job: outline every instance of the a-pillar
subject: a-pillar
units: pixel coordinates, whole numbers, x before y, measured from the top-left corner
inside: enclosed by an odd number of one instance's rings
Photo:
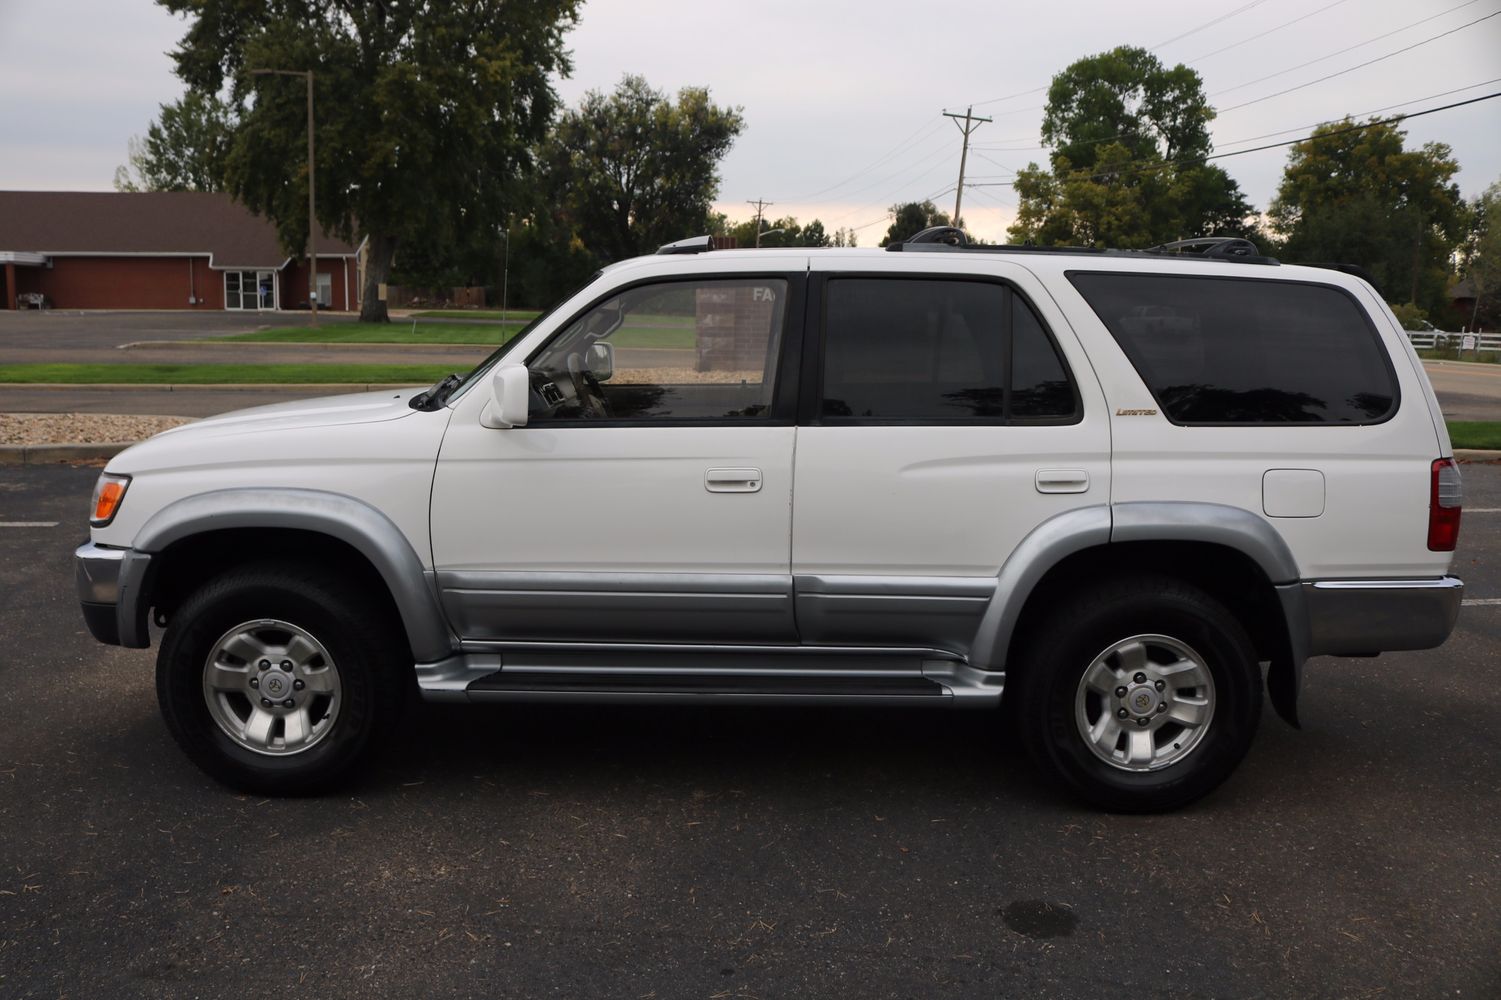
[[[16,265],[12,262],[7,262],[5,266],[5,291],[4,302],[0,304],[0,308],[9,309],[15,309],[18,293],[16,283]]]

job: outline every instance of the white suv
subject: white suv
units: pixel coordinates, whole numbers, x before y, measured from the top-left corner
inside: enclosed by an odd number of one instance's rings
[[[1092,802],[1122,811],[1172,808],[1217,787],[1245,754],[1259,720],[1264,669],[1273,706],[1294,725],[1302,664],[1313,655],[1365,656],[1442,644],[1456,621],[1463,584],[1448,575],[1460,517],[1460,484],[1444,423],[1424,371],[1392,314],[1366,280],[1336,270],[1281,266],[1242,241],[1197,241],[1184,253],[955,246],[933,232],[887,250],[711,251],[707,237],[609,267],[472,371],[422,392],[390,391],[255,408],[172,430],[119,454],[98,481],[90,541],[76,553],[83,614],[99,641],[145,648],[151,620],[163,628],[156,683],[167,726],[189,755],[216,779],[268,793],[322,788],[351,769],[395,719],[413,682],[427,700],[873,704],[998,709],[1043,765]]]

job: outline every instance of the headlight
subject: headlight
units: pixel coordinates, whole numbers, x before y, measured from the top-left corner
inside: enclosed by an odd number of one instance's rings
[[[103,527],[110,523],[121,505],[130,481],[130,476],[115,475],[104,473],[99,476],[93,492],[90,523],[94,527]]]

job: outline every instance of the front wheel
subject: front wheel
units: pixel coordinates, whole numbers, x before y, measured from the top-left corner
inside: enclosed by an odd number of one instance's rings
[[[208,583],[181,605],[161,645],[157,667],[158,700],[169,730],[187,755],[207,773],[230,786],[258,793],[295,794],[324,790],[349,773],[371,748],[374,734],[393,724],[403,701],[400,681],[404,642],[350,597],[348,585],[330,573],[259,566],[230,571]]]
[[[1244,757],[1260,718],[1262,678],[1252,642],[1237,619],[1206,593],[1181,581],[1159,576],[1117,580],[1089,591],[1055,612],[1033,635],[1018,665],[1016,716],[1032,756],[1090,802],[1113,811],[1142,812],[1170,809],[1197,799],[1222,783]]]

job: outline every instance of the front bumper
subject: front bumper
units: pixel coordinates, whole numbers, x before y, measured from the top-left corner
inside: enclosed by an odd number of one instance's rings
[[[110,548],[86,542],[75,551],[75,580],[85,623],[97,641],[134,648],[144,648],[149,645],[146,610],[138,599],[151,556],[130,549]]]
[[[1447,577],[1409,580],[1336,580],[1303,582],[1302,588],[1309,629],[1309,655],[1368,655],[1388,651],[1428,649],[1441,645],[1453,630],[1461,605],[1464,584],[1458,578]]]

